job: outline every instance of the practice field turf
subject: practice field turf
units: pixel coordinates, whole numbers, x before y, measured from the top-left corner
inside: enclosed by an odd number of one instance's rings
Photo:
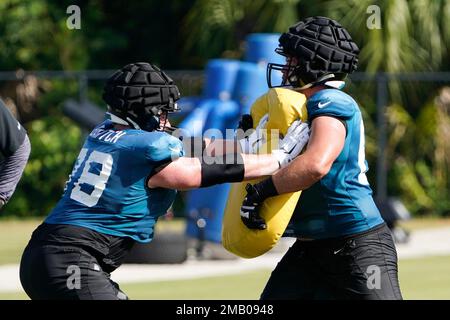
[[[5,264],[19,263],[22,252],[30,238],[32,231],[41,223],[43,219],[38,219],[18,220],[0,219],[0,265]],[[411,231],[426,228],[432,228],[450,226],[450,219],[434,218],[423,218],[421,219],[415,219],[407,221],[401,223],[406,229]],[[174,221],[161,221],[157,223],[157,231],[172,230],[170,231],[182,232],[184,225],[184,220],[176,220]]]
[[[221,299],[225,300],[258,299],[266,281],[270,274],[270,270],[258,270],[229,276],[200,278],[201,279],[124,284],[120,287],[133,299],[185,300],[210,300]],[[440,257],[431,257],[419,259],[404,260],[400,261],[400,280],[404,298],[409,299],[450,299],[450,255]],[[28,299],[24,293],[0,293],[0,300],[7,299]]]
[[[123,284],[121,286],[131,299],[179,299],[183,300],[218,299],[258,299],[261,292],[270,274],[270,270],[259,270],[230,276],[200,278],[201,279]],[[405,299],[450,299],[450,256],[441,256],[407,260],[401,260],[399,264],[401,288]],[[12,221],[0,220],[0,264],[18,263],[22,252],[32,232],[40,220]],[[450,225],[450,219],[440,220],[429,219],[422,221],[412,221],[407,228],[413,230]],[[20,292],[14,293],[0,293],[0,299],[27,299],[26,295]],[[183,227],[178,225],[178,229]]]
[[[266,282],[270,275],[270,270],[262,270],[249,273],[243,273],[238,275],[190,280],[166,282],[131,284],[121,286],[129,295],[133,299],[250,299],[258,299],[261,292]],[[450,299],[450,256],[443,256],[399,261],[401,289],[402,287],[404,299]]]
[[[30,238],[33,231],[43,220],[43,219],[29,219],[25,220],[11,219],[0,219],[0,265],[7,264],[19,264],[22,253]],[[183,220],[174,220],[170,221],[162,221],[157,223],[156,232],[163,232],[166,230],[179,233],[183,232],[185,225]]]
[[[43,220],[33,219],[28,220],[0,220],[0,265],[4,264],[19,263],[23,251],[30,238],[33,231],[41,222]]]

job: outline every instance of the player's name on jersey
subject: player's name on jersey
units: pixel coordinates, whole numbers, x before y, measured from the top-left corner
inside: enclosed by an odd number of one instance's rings
[[[99,140],[105,141],[106,142],[115,143],[119,140],[118,139],[125,135],[127,133],[124,131],[120,131],[106,130],[102,128],[95,128],[90,134],[90,136]]]

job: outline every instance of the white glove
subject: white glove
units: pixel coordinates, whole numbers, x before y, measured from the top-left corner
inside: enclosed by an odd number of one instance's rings
[[[307,123],[304,123],[300,120],[298,120],[293,122],[289,128],[285,137],[280,141],[278,149],[272,150],[272,153],[276,158],[279,164],[280,168],[284,167],[290,163],[293,159],[299,155],[307,143],[309,139],[309,128]]]
[[[248,154],[253,154],[257,152],[261,145],[263,145],[266,141],[266,131],[265,127],[268,121],[268,114],[265,114],[261,119],[258,125],[254,131],[249,135],[238,141],[241,147],[243,153]]]

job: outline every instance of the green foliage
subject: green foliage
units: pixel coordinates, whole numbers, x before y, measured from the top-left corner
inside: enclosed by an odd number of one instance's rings
[[[448,55],[450,39],[450,15],[449,2],[445,0],[381,0],[377,1],[367,0],[350,0],[344,1],[332,0],[330,1],[323,1],[326,13],[331,17],[336,19],[348,29],[351,35],[355,38],[362,49],[360,58],[367,71],[372,72],[381,70],[391,72],[437,70],[445,60],[445,55]],[[366,12],[369,5],[379,5],[381,13],[381,29],[367,30],[366,21],[369,16]]]
[[[71,32],[66,26],[66,17],[65,12],[56,16],[49,0],[5,0],[0,3],[0,33],[2,37],[0,43],[0,69],[5,70],[14,70],[21,68],[26,70],[41,69],[84,69],[87,65],[89,55],[83,48],[84,41],[77,32]]]
[[[4,215],[28,216],[40,216],[48,214],[62,194],[64,183],[68,176],[71,167],[78,153],[80,146],[81,133],[79,128],[66,118],[58,116],[49,116],[33,122],[29,130],[33,132],[31,136],[32,152],[29,161],[19,186],[13,198],[4,210]]]
[[[82,132],[78,126],[62,114],[60,107],[61,103],[67,96],[76,92],[76,84],[65,81],[55,81],[50,92],[43,97],[40,102],[40,109],[42,109],[43,117],[34,121],[27,126],[32,148],[29,160],[21,180],[12,199],[2,210],[2,216],[42,216],[48,214],[62,194],[63,188],[81,146]]]
[[[412,212],[423,214],[428,214],[450,215],[450,200],[448,196],[450,188],[450,142],[447,137],[450,130],[450,117],[448,113],[448,102],[438,100],[448,92],[448,88],[441,91],[440,95],[424,106],[415,121],[404,108],[398,105],[389,106],[387,115],[389,124],[389,159],[393,172],[390,182],[390,191],[401,196]]]
[[[184,49],[183,53],[192,57],[190,62],[198,66],[202,66],[207,59],[221,56],[232,58],[239,58],[242,54],[242,44],[248,34],[255,32],[283,32],[291,25],[297,21],[296,6],[299,0],[290,0],[286,1],[274,0],[197,0],[189,11],[183,23],[183,32],[185,36]]]
[[[0,43],[0,70],[14,70],[21,68],[28,70],[61,70],[104,69],[115,68],[133,61],[151,61],[166,68],[180,68],[181,55],[179,54],[181,46],[178,36],[179,25],[192,1],[180,0],[171,1],[159,0],[129,2],[102,0],[83,1],[63,0],[59,1],[43,0],[1,0],[0,5],[0,33],[2,37]],[[66,8],[74,3],[81,8],[81,30],[71,30],[67,28],[66,21],[69,16],[66,12]]]
[[[238,58],[242,56],[245,37],[251,32],[282,32],[298,20],[314,15],[324,15],[338,20],[350,33],[361,48],[359,71],[376,72],[396,72],[449,70],[450,20],[450,1],[446,0],[224,0],[156,0],[127,2],[115,0],[60,0],[1,0],[0,5],[0,70],[55,70],[114,69],[133,61],[150,61],[168,69],[180,69],[203,68],[208,59],[221,57]],[[389,81],[390,105],[387,111],[389,130],[388,137],[389,193],[400,197],[412,212],[449,214],[450,166],[448,107],[440,107],[434,99],[441,84]],[[58,199],[80,146],[83,134],[78,127],[62,115],[61,104],[67,98],[77,96],[77,83],[73,81],[59,81],[51,80],[44,86],[50,88],[39,101],[39,119],[26,125],[32,142],[32,154],[24,175],[12,200],[3,210],[2,215],[45,215]],[[365,122],[367,158],[370,164],[369,180],[375,182],[375,162],[377,154],[376,89],[372,82],[362,83],[349,83],[348,89],[361,106]],[[82,30],[69,30],[66,26],[66,7],[73,4],[81,6]],[[368,30],[366,26],[368,5],[378,5],[381,10],[381,29]],[[101,81],[90,83],[88,96],[91,101],[101,105]]]

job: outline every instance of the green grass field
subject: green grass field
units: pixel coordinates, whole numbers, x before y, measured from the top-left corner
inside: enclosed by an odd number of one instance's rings
[[[33,231],[41,221],[40,219],[32,219],[28,220],[0,220],[0,265],[4,264],[19,263],[22,252],[29,240]]]
[[[33,231],[44,219],[29,219],[25,220],[9,219],[0,219],[0,265],[9,264],[16,264],[20,262],[21,255],[30,238]],[[183,220],[175,220],[171,221],[159,221],[156,227],[156,232],[172,231],[175,232],[183,232],[185,225]]]
[[[186,300],[212,300],[221,299],[225,300],[258,299],[261,292],[270,274],[270,270],[259,270],[230,276],[210,277],[188,280],[153,282],[130,284],[124,284],[120,287],[128,294],[131,299]],[[450,299],[450,255],[440,257],[432,257],[420,259],[402,260],[399,265],[400,284],[405,299]],[[27,299],[26,293],[0,293],[0,300],[9,299]]]
[[[208,277],[200,279],[124,284],[120,287],[128,294],[131,299],[174,299],[189,300],[240,299],[257,299],[265,284],[270,274],[270,270],[259,270],[230,276]],[[405,299],[450,299],[450,256],[441,256],[416,259],[400,260],[399,265],[399,275],[402,292]],[[18,263],[22,251],[32,231],[40,221],[0,221],[0,264],[11,263]],[[420,229],[422,225],[427,228],[438,226],[449,225],[448,220],[438,221],[432,220],[414,224],[413,230]],[[16,293],[0,293],[0,300],[7,299],[27,299],[26,295],[20,291]]]
[[[231,276],[215,277],[191,280],[150,283],[130,284],[122,286],[132,299],[246,299],[257,299],[270,275],[271,270],[262,270]],[[405,299],[450,299],[450,256],[443,256],[441,257],[432,257],[420,259],[404,260],[399,262],[399,274],[401,286],[403,293]]]

